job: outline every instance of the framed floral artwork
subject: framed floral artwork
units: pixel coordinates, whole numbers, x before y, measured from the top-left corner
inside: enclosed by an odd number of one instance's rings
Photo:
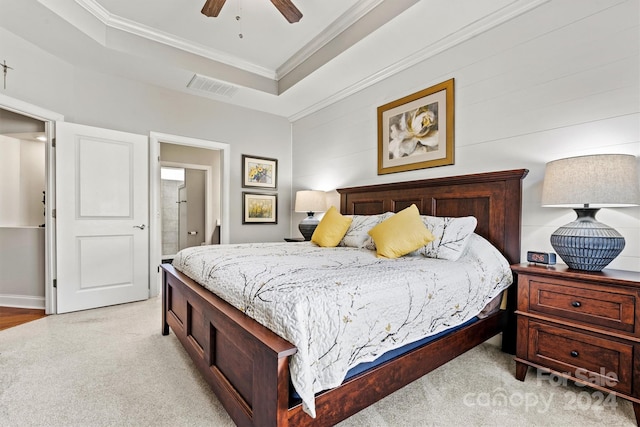
[[[266,223],[273,224],[277,224],[277,195],[273,194],[260,194],[243,192],[243,224],[262,224]]]
[[[243,178],[242,186],[246,188],[251,187],[273,189],[277,188],[277,159],[265,158],[246,155],[242,154],[242,174]]]
[[[378,175],[454,164],[454,78],[378,107],[377,111],[378,127]]]

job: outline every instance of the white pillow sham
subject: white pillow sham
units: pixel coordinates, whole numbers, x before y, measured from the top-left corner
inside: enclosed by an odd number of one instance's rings
[[[466,248],[470,237],[473,233],[477,225],[477,220],[474,216],[462,217],[438,217],[422,215],[421,217],[425,225],[431,232],[435,238],[432,242],[411,253],[411,255],[422,255],[426,257],[454,261],[458,260],[464,252]]]
[[[337,246],[363,248],[371,250],[376,250],[376,248],[372,238],[368,235],[368,231],[381,222],[393,215],[392,211],[375,215],[344,215],[352,217],[352,221],[350,226],[345,235]]]

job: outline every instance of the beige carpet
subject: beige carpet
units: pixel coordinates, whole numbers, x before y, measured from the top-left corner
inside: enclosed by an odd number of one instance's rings
[[[44,318],[0,332],[0,426],[233,426],[232,422],[200,376],[174,335],[165,337],[160,334],[161,302],[157,298],[148,301]],[[503,353],[489,341],[343,422],[339,426],[529,426],[635,426],[632,404],[621,399],[606,400],[598,392],[573,385],[561,386],[545,377],[539,379],[531,369],[524,383],[514,379],[515,366],[511,356]]]

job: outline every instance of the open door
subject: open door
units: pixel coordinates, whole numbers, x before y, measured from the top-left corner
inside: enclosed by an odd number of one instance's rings
[[[57,312],[62,313],[148,299],[149,295],[149,248],[148,213],[149,198],[148,183],[148,137],[139,135],[63,122],[56,122],[56,186]]]

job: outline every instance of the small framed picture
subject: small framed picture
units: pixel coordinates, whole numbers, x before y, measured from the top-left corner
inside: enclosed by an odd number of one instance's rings
[[[266,158],[247,155],[242,154],[242,175],[243,179],[242,186],[246,188],[254,188],[277,189],[277,159]]]
[[[243,224],[277,224],[277,194],[262,194],[243,192]]]

